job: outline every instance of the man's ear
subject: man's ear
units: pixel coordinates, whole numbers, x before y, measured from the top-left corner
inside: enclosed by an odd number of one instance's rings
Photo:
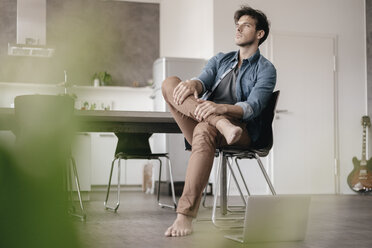
[[[260,39],[264,37],[265,33],[265,31],[263,30],[258,30],[257,33],[257,38]]]

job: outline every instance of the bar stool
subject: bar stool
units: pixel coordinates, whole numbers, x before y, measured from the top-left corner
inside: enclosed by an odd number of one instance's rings
[[[23,154],[19,154],[30,160],[35,168],[28,168],[29,170],[42,171],[47,177],[48,173],[58,176],[62,175],[64,188],[71,193],[69,197],[70,208],[69,213],[85,221],[86,217],[80,191],[80,186],[75,161],[71,154],[71,150],[72,138],[74,134],[74,99],[68,96],[46,95],[24,95],[15,97],[15,118],[16,124],[14,130],[16,137],[16,145]],[[72,176],[74,178],[79,203],[80,211],[76,211],[73,202],[72,187],[73,189]],[[60,166],[61,160],[66,166]],[[59,186],[59,182],[52,182]]]
[[[121,169],[120,160],[123,159],[125,160],[136,159],[159,160],[159,172],[158,179],[159,177],[157,192],[157,201],[159,206],[169,208],[176,210],[177,206],[175,195],[174,185],[173,181],[172,172],[171,162],[168,153],[152,153],[149,145],[148,140],[152,134],[146,133],[114,133],[118,137],[118,141],[115,153],[115,156],[112,162],[107,190],[106,198],[104,202],[104,206],[106,210],[112,210],[116,212],[120,205],[120,179]],[[171,205],[160,202],[160,187],[161,181],[162,163],[161,158],[165,158],[167,160],[168,168],[170,179],[170,183],[172,195],[173,205]],[[112,205],[108,204],[111,185],[112,175],[116,160],[118,160],[117,167],[118,176],[117,189],[117,193],[116,202]]]

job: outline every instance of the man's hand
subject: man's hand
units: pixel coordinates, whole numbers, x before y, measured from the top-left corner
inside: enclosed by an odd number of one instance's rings
[[[202,102],[196,108],[195,113],[194,113],[197,120],[200,121],[201,121],[207,118],[209,115],[214,114],[219,114],[221,115],[226,113],[227,112],[227,108],[225,104],[218,104],[211,101],[209,101],[198,99],[198,102]]]
[[[195,98],[198,99],[198,95],[202,90],[202,86],[200,82],[196,80],[187,80],[179,83],[174,90],[173,94],[174,102],[178,105],[182,104],[183,102],[188,96],[193,95],[194,95]]]

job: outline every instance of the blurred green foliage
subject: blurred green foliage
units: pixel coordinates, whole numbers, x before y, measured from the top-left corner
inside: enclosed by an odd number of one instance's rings
[[[68,205],[66,177],[67,162],[70,155],[70,149],[73,132],[73,124],[72,119],[67,118],[73,110],[73,102],[71,98],[56,96],[49,97],[52,101],[44,101],[43,96],[34,96],[15,100],[16,123],[15,128],[16,143],[13,149],[5,147],[5,142],[0,142],[0,195],[2,199],[0,206],[0,247],[8,248],[12,247],[45,248],[79,247],[78,239],[71,218],[68,214]],[[55,99],[64,101],[53,104]],[[65,106],[66,98],[70,104]]]

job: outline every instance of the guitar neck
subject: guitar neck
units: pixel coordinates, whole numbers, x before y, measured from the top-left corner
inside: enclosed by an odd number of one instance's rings
[[[366,126],[363,126],[363,134],[362,147],[362,151],[361,164],[362,166],[367,164],[366,161]]]

